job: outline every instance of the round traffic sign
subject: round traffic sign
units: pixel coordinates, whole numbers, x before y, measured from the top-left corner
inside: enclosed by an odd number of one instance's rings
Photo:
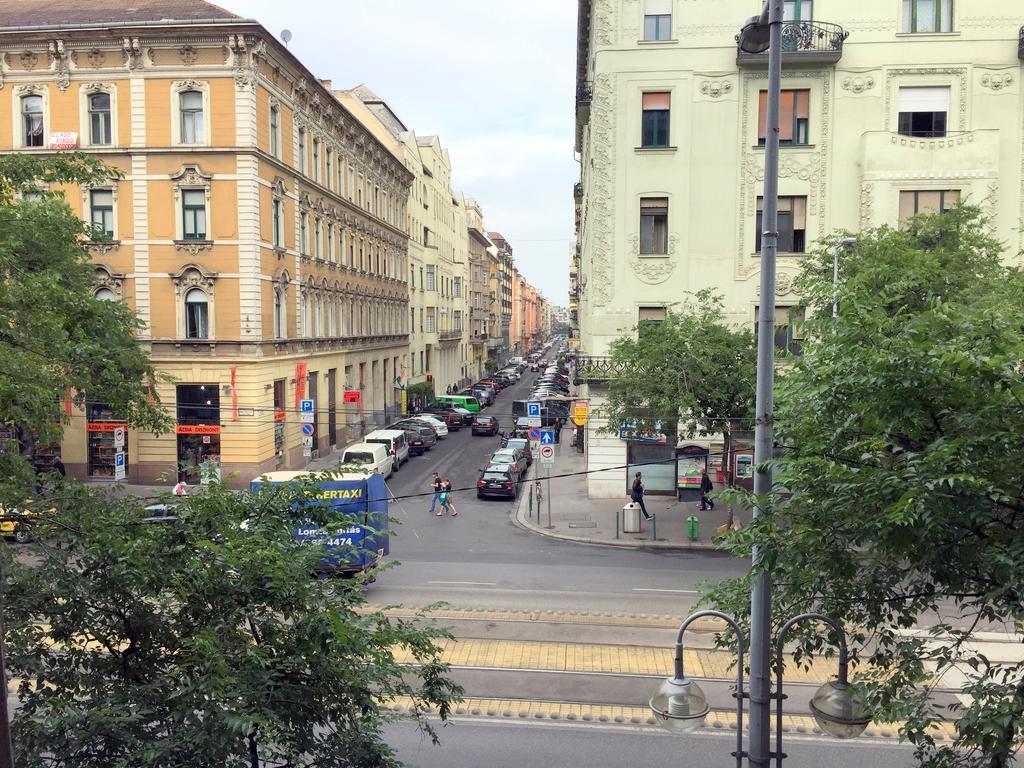
[[[529,429],[528,436],[530,440],[535,442],[540,440],[541,434],[541,429],[538,427],[533,427]]]
[[[312,436],[314,433],[314,425],[309,423],[303,423],[302,426],[302,434],[305,436]]]
[[[540,448],[540,458],[546,461],[553,460],[555,453],[554,446],[550,445],[541,445]]]

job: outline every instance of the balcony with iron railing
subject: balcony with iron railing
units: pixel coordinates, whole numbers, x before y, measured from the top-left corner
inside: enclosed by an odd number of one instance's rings
[[[574,186],[573,190],[574,200],[580,200],[583,198],[584,194],[583,186],[582,182],[577,182]]]
[[[573,367],[573,378],[576,385],[585,383],[596,384],[605,383],[611,379],[620,377],[629,373],[623,364],[614,362],[610,356],[591,356],[581,355],[576,357]]]
[[[849,34],[840,25],[824,22],[798,20],[782,22],[782,55],[783,63],[836,63],[842,58],[843,44]],[[739,35],[737,35],[737,64],[742,65],[767,67],[769,53],[748,53],[739,48]]]

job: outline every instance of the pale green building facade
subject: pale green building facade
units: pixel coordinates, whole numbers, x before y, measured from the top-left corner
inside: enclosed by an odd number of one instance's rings
[[[753,326],[759,301],[758,210],[764,172],[763,90],[766,86],[766,56],[739,56],[734,38],[745,19],[759,11],[758,0],[580,0],[577,78],[578,232],[570,305],[578,321],[581,389],[598,404],[605,373],[601,360],[612,340],[699,290],[712,287],[723,294],[729,322]],[[1024,3],[987,0],[787,0],[780,130],[780,249],[776,303],[783,327],[798,298],[791,289],[803,255],[828,233],[898,223],[913,212],[943,208],[963,198],[985,207],[1010,259],[1019,263],[1024,215],[1024,91],[1022,85]],[[588,425],[588,461],[591,469],[623,465],[657,452],[599,433],[600,419]],[[591,496],[623,496],[629,469],[590,475]],[[674,446],[665,446],[652,480],[669,492],[675,488]],[[776,339],[780,346],[793,344],[799,329],[792,324]]]

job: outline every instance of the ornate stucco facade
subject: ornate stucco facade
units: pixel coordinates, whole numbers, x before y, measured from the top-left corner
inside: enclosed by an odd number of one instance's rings
[[[145,324],[140,337],[161,377],[154,393],[176,419],[175,433],[159,436],[127,430],[127,480],[148,483],[180,473],[192,480],[200,463],[218,467],[241,483],[267,470],[303,467],[307,461],[297,413],[300,399],[316,400],[315,430],[308,453],[325,454],[393,413],[399,398],[392,381],[406,367],[408,319],[406,209],[412,177],[405,165],[261,26],[202,2],[183,2],[176,20],[165,20],[169,5],[140,2],[130,24],[122,26],[123,12],[68,3],[66,20],[59,4],[48,4],[46,26],[34,27],[24,4],[0,4],[0,150],[45,153],[77,146],[120,170],[124,176],[92,189],[67,189],[66,199],[86,219],[102,224],[108,237],[91,244],[100,296],[125,301]],[[73,418],[62,446],[64,464],[76,476],[112,477],[107,436],[123,416],[93,403]],[[25,114],[39,106],[42,130],[36,133]]]
[[[646,23],[647,0],[580,0],[575,138],[582,173],[576,190],[578,241],[570,269],[570,318],[578,323],[582,390],[598,404],[605,373],[601,363],[611,341],[699,290],[711,287],[722,294],[729,322],[752,326],[760,299],[757,214],[764,173],[762,96],[766,83],[766,56],[739,55],[734,36],[760,3],[738,0],[704,3],[673,0],[656,24]],[[924,3],[919,0],[809,1],[787,5],[782,86],[784,93],[779,195],[788,220],[788,247],[779,255],[776,303],[783,319],[798,299],[792,288],[803,255],[828,233],[883,225],[898,226],[905,215],[966,199],[985,208],[1010,260],[1024,243],[1018,221],[1024,219],[1024,103],[1020,35],[1024,11],[1000,0]],[[587,429],[590,468],[627,464],[628,443],[600,433],[599,417]],[[625,472],[590,475],[590,494],[616,497],[626,491]]]

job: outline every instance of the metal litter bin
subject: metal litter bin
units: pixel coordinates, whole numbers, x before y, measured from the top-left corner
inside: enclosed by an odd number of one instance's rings
[[[634,502],[630,502],[625,505],[622,510],[623,520],[623,533],[641,533],[641,515],[640,506]]]

